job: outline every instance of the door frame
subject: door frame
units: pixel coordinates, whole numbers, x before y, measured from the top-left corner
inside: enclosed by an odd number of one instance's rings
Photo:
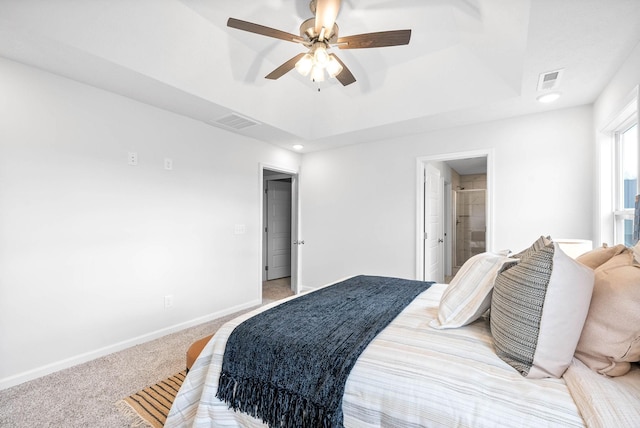
[[[258,268],[260,281],[259,285],[260,295],[262,299],[262,283],[264,276],[265,240],[264,242],[265,214],[265,209],[264,186],[265,180],[264,169],[283,174],[291,178],[291,241],[296,243],[299,239],[299,216],[300,212],[299,195],[299,171],[264,163],[259,163],[259,196],[260,216],[259,220],[260,228],[260,254]],[[299,294],[299,280],[300,276],[299,267],[299,260],[300,256],[299,251],[299,245],[292,245],[291,252],[291,289],[295,294]]]
[[[486,251],[493,251],[493,222],[494,200],[493,202],[494,158],[494,148],[426,156],[416,158],[416,269],[415,278],[419,280],[430,280],[424,277],[424,236],[425,232],[424,227],[426,207],[424,197],[424,176],[426,169],[426,165],[432,162],[444,162],[461,159],[485,157],[487,161],[487,182],[486,197],[487,201],[486,210]],[[444,206],[444,217],[450,214],[450,207]],[[446,224],[445,219],[441,218],[444,226]]]
[[[269,187],[274,183],[286,181],[288,196],[285,202],[290,205],[292,200],[291,194],[292,186],[292,177],[288,174],[274,174],[264,177],[264,186],[266,191],[263,204],[265,226],[263,230],[263,263],[268,266],[268,270],[263,271],[263,282],[269,280],[277,266],[272,265],[273,260],[273,256],[270,250],[272,233],[275,233],[272,227],[270,220],[272,213],[270,204],[273,190]],[[291,258],[292,240],[288,238],[288,248],[289,256],[287,261],[289,264],[288,269],[289,275],[279,276],[282,277],[291,276]],[[287,233],[291,234],[291,207],[286,214],[289,216],[286,222],[288,229]]]
[[[453,206],[451,197],[452,193],[452,183],[446,179],[444,180],[443,211],[444,216],[443,221],[444,245],[444,277],[452,275],[452,263],[454,252],[452,226],[452,216],[449,207]]]

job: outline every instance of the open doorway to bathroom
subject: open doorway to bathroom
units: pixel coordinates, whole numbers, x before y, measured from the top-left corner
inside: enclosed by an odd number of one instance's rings
[[[492,150],[483,151],[473,151],[417,158],[418,172],[417,215],[416,278],[448,283],[467,259],[475,255],[492,249],[491,204]],[[436,192],[431,190],[436,182],[441,189]]]
[[[487,200],[486,179],[486,165],[485,172],[473,170],[474,174],[465,174],[461,175],[453,168],[457,174],[457,184],[452,185],[453,195],[451,207],[452,229],[452,265],[450,278],[454,276],[462,265],[473,256],[486,251],[486,232],[487,228],[486,215]]]

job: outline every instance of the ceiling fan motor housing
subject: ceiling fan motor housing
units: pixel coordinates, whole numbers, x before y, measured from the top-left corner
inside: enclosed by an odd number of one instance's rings
[[[300,26],[300,36],[311,43],[317,41],[320,35],[316,33],[315,28],[315,18],[309,18],[303,22]],[[339,29],[337,24],[335,22],[328,38],[327,37],[327,31],[325,28],[325,38],[324,42],[332,44],[336,43],[338,38],[338,33]]]

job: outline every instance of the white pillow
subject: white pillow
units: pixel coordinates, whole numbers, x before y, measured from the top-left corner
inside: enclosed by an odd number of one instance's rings
[[[497,355],[520,372],[523,376],[531,378],[560,377],[571,363],[588,311],[594,285],[594,271],[567,256],[555,243],[551,242],[533,251],[517,265],[499,273],[496,279],[491,304],[491,330]]]
[[[467,260],[460,269],[444,292],[440,302],[437,318],[430,321],[430,326],[437,329],[456,328],[466,325],[476,320],[491,307],[491,293],[496,276],[505,263],[514,263],[518,261],[501,254],[496,254],[487,252],[476,255]]]

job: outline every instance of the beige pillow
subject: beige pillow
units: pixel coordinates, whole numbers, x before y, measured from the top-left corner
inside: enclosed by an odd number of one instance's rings
[[[630,363],[640,361],[640,264],[634,261],[633,250],[627,249],[595,270],[595,286],[589,312],[576,351],[576,357],[593,370],[608,376],[622,376],[630,370]]]
[[[640,263],[640,241],[638,241],[634,247],[632,249],[636,262]]]
[[[456,328],[466,325],[476,320],[491,307],[491,294],[496,276],[505,263],[514,263],[518,261],[505,256],[508,252],[497,254],[487,252],[476,255],[467,260],[460,269],[444,292],[439,305],[438,317],[430,322],[430,326],[437,329]]]
[[[560,377],[571,362],[587,315],[594,282],[594,271],[569,257],[553,241],[541,246],[537,245],[523,257],[518,264],[500,272],[496,278],[492,295],[490,326],[497,355],[520,372],[526,378]]]
[[[626,248],[622,243],[612,247],[608,247],[606,244],[601,247],[588,252],[576,258],[576,260],[585,265],[593,269],[595,269],[603,264],[609,260],[613,257],[623,252]]]

